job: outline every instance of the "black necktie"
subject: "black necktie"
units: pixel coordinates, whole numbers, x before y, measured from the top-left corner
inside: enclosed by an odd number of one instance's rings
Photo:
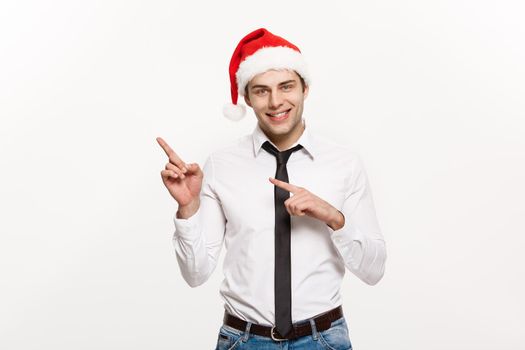
[[[284,203],[290,196],[289,192],[279,187],[275,186],[274,190],[275,202],[275,277],[274,281],[275,285],[275,318],[276,328],[280,335],[284,337],[292,330],[291,307],[291,265],[290,248],[291,238],[290,234],[291,230],[291,220]],[[261,147],[276,157],[277,163],[277,169],[275,178],[285,182],[289,182],[286,164],[289,158],[293,152],[302,148],[301,144],[289,149],[281,152],[267,141]]]

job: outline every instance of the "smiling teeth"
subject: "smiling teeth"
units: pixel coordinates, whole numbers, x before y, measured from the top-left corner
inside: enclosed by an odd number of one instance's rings
[[[276,114],[269,114],[274,117],[279,117],[284,116],[287,112],[288,111],[283,111],[285,112],[281,112]]]

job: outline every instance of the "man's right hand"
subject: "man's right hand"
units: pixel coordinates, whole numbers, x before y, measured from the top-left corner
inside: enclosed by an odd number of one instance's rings
[[[198,210],[200,203],[200,194],[203,177],[203,173],[198,164],[194,163],[186,164],[180,158],[161,137],[157,137],[157,141],[163,149],[168,157],[169,161],[161,172],[161,176],[164,184],[173,198],[178,202],[179,206],[177,214],[177,218],[187,218],[191,216]]]

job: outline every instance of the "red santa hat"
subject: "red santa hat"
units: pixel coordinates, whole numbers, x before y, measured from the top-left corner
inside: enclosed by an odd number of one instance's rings
[[[288,69],[296,71],[304,80],[308,86],[310,82],[310,78],[305,60],[298,47],[284,39],[271,33],[262,27],[248,34],[240,41],[235,50],[231,59],[229,67],[229,71],[231,87],[231,95],[232,103],[224,106],[223,113],[227,118],[236,121],[242,119],[246,113],[246,109],[244,105],[238,105],[238,95],[244,96],[246,84],[256,75],[272,69]]]

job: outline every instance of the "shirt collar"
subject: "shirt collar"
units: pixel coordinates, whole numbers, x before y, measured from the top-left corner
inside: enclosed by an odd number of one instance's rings
[[[306,124],[306,121],[303,117],[302,121],[305,128],[303,132],[297,141],[289,147],[291,148],[298,144],[302,144],[303,148],[311,157],[313,160],[315,153],[315,147],[313,139],[308,127]],[[264,142],[269,141],[273,146],[277,148],[268,138],[257,123],[255,128],[252,134],[254,157],[257,157]]]

